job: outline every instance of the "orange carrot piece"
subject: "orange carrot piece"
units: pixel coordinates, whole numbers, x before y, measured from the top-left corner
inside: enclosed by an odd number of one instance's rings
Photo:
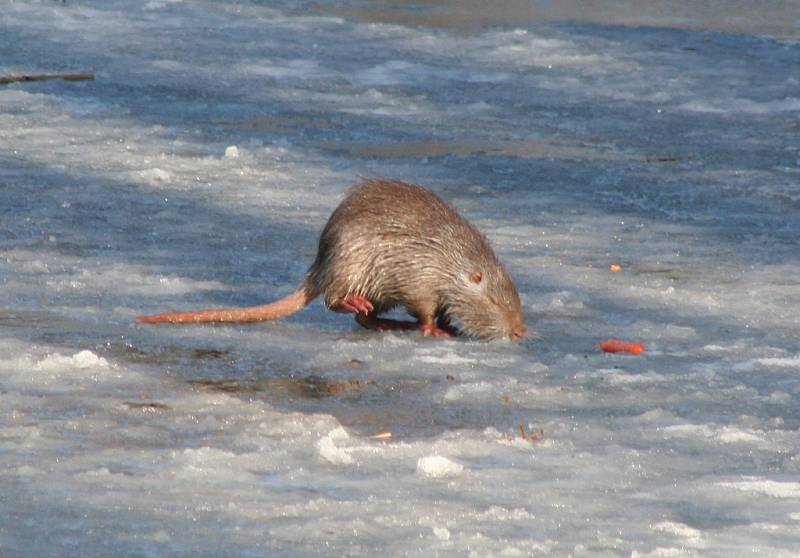
[[[645,349],[643,344],[635,342],[627,342],[616,339],[610,339],[599,342],[601,351],[611,353],[617,353],[621,352],[636,355],[641,354]]]

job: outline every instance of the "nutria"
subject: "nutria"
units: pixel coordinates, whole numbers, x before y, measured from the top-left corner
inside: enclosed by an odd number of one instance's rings
[[[324,295],[325,305],[333,311],[355,313],[357,322],[367,328],[382,330],[420,329],[424,335],[438,336],[460,334],[486,339],[508,338],[518,340],[526,334],[518,293],[511,278],[494,253],[487,239],[451,207],[430,191],[420,186],[393,180],[367,180],[352,189],[330,217],[320,237],[317,255],[304,280],[295,292],[273,303],[255,307],[214,309],[160,314],[136,318],[141,323],[253,322],[276,319],[296,312],[317,296]],[[418,319],[417,323],[377,318],[380,314],[394,307],[401,307]]]

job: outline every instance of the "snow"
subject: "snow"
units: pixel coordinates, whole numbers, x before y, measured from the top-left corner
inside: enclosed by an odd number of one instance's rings
[[[728,482],[717,483],[721,486],[738,489],[736,490],[749,491],[765,494],[772,497],[779,498],[797,498],[800,494],[800,483],[796,482],[779,482],[771,480],[757,479],[749,479],[744,481]]]
[[[797,9],[791,3],[758,11],[729,2],[717,13],[689,4],[611,3],[594,13],[583,6],[510,3],[492,14],[471,1],[426,7],[333,2],[41,0],[4,3],[0,12],[0,75],[93,70],[96,80],[0,84],[0,555],[5,556],[610,556],[796,557],[800,552],[800,176]],[[364,176],[387,176],[428,184],[486,233],[518,284],[531,335],[519,345],[368,332],[317,302],[289,318],[264,324],[178,327],[135,324],[135,315],[164,310],[265,303],[293,291],[314,256],[319,231],[348,186]],[[643,355],[602,354],[597,343],[610,337],[639,341],[647,348]]]
[[[339,427],[330,432],[320,440],[317,444],[320,456],[325,460],[333,464],[346,465],[350,465],[354,463],[354,459],[347,450],[336,446],[336,440],[346,439],[350,437],[343,428]]]
[[[463,465],[455,462],[445,457],[436,455],[421,457],[417,463],[417,472],[422,475],[433,478],[437,478],[457,476],[463,472]]]

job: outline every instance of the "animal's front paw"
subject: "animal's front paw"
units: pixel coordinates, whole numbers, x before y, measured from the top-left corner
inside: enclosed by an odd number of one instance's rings
[[[330,309],[336,312],[345,313],[367,314],[373,310],[374,308],[371,302],[366,298],[360,295],[351,294],[346,297],[337,303],[331,306]]]

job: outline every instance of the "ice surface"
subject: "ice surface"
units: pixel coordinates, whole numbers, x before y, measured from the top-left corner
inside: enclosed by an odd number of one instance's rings
[[[40,0],[0,6],[0,75],[93,70],[96,80],[0,84],[0,556],[449,556],[796,557],[800,552],[800,182],[797,5],[759,9],[727,1],[725,15],[696,4],[600,3],[594,9],[511,2],[491,13],[471,1],[433,5],[370,3]],[[387,176],[427,183],[484,230],[517,282],[532,335],[519,345],[360,331],[347,316],[324,311],[319,302],[284,320],[259,325],[164,327],[135,325],[134,316],[158,310],[261,303],[293,291],[315,254],[317,234],[347,187],[361,176]],[[637,357],[599,353],[598,342],[609,337],[641,341],[647,350]]]

